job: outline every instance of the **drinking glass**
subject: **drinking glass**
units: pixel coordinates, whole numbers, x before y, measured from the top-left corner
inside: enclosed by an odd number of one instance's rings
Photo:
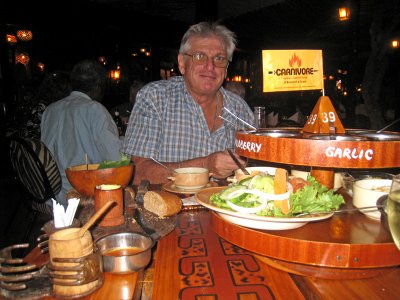
[[[387,207],[388,211],[388,221],[391,234],[394,241],[398,249],[400,250],[400,174],[396,174],[398,175],[393,176],[391,187],[388,197]]]
[[[265,107],[261,106],[258,106],[254,107],[255,127],[258,129],[259,128],[264,128],[266,127],[265,112]]]

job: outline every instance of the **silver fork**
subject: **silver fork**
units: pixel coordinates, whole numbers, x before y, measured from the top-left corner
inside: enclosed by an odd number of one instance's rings
[[[333,211],[324,211],[310,212],[306,212],[295,215],[294,217],[300,217],[314,215],[326,214],[337,213],[342,213],[356,211],[367,210],[372,211],[379,210],[377,209],[384,206],[382,205],[376,205],[374,206],[363,207],[355,208],[351,208],[341,209]]]

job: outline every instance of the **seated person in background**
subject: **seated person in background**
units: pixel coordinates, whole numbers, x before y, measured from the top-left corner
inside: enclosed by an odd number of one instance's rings
[[[227,82],[225,85],[225,89],[230,91],[238,95],[243,99],[245,99],[246,93],[246,92],[245,88],[242,83],[238,82]]]
[[[134,80],[130,87],[129,92],[129,101],[120,104],[116,106],[111,109],[111,113],[113,116],[116,111],[120,112],[119,113],[119,117],[121,118],[122,123],[126,126],[128,123],[129,118],[133,107],[136,100],[136,97],[138,92],[145,84],[145,83],[139,80]]]
[[[190,27],[183,37],[181,43],[178,56],[179,69],[182,76],[174,76],[169,79],[149,83],[139,91],[136,102],[129,120],[124,142],[123,152],[128,155],[132,155],[132,159],[136,165],[134,182],[138,183],[142,179],[149,179],[151,183],[163,183],[168,182],[169,171],[152,161],[151,157],[160,160],[173,169],[181,167],[205,167],[212,173],[215,178],[227,178],[238,167],[225,149],[234,147],[234,136],[235,130],[246,128],[242,123],[222,108],[225,107],[236,116],[252,124],[254,120],[253,112],[244,100],[235,94],[226,92],[222,85],[226,76],[228,64],[231,60],[236,44],[235,34],[225,27],[216,23],[202,22]],[[237,155],[242,164],[246,163]],[[223,120],[220,116],[229,121]]]
[[[66,193],[72,188],[65,174],[65,169],[71,166],[89,163],[99,163],[104,160],[120,160],[120,149],[122,145],[118,135],[118,130],[109,112],[100,102],[103,98],[106,85],[106,71],[98,62],[90,60],[85,60],[76,64],[73,68],[70,75],[70,81],[72,89],[70,95],[60,100],[49,105],[44,112],[41,123],[41,139],[55,157],[62,179],[62,188],[59,194],[55,196],[57,201],[65,205],[68,203],[65,197]]]

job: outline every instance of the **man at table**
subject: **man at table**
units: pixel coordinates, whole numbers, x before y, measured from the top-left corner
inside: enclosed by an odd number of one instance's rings
[[[170,172],[150,159],[152,157],[163,162],[172,169],[183,167],[205,167],[212,173],[215,178],[227,178],[238,167],[225,149],[234,147],[234,134],[236,130],[249,128],[231,114],[251,124],[254,118],[251,109],[244,100],[235,94],[224,89],[222,85],[227,74],[227,69],[236,45],[236,38],[234,33],[224,26],[216,23],[201,22],[190,27],[183,37],[180,46],[178,58],[179,71],[183,76],[174,76],[169,79],[149,83],[138,93],[135,105],[131,114],[124,140],[123,152],[131,156],[136,166],[136,171],[134,180],[136,184],[142,179],[148,179],[153,183],[160,183],[167,182]],[[247,163],[237,156],[243,165]]]
[[[66,176],[65,169],[71,166],[89,163],[99,163],[105,160],[119,160],[122,143],[119,137],[117,128],[109,112],[100,102],[103,98],[106,87],[106,71],[96,60],[84,60],[77,63],[72,70],[70,76],[72,91],[70,95],[48,106],[43,115],[41,123],[41,139],[55,157],[62,179],[62,189],[56,197],[57,202],[67,205],[66,194],[72,188]]]

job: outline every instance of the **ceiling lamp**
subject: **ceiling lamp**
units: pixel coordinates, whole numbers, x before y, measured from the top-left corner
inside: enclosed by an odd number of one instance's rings
[[[19,40],[24,41],[28,41],[32,40],[33,34],[32,36],[32,31],[28,30],[18,30],[17,32],[17,36]]]
[[[347,7],[340,7],[338,11],[339,15],[339,20],[341,21],[345,21],[349,19],[350,17],[350,9]]]
[[[242,76],[238,75],[234,75],[236,76],[233,76],[232,81],[238,82],[242,82]]]
[[[395,39],[393,40],[392,40],[391,44],[392,48],[399,48],[399,40]]]
[[[30,59],[29,55],[25,53],[20,53],[15,56],[15,58],[16,62],[20,63],[26,66],[29,63]]]
[[[6,39],[9,44],[13,45],[17,43],[17,39],[15,35],[9,34],[7,34]]]
[[[44,63],[38,62],[37,66],[40,71],[43,72],[44,72],[45,67]]]
[[[100,56],[98,59],[101,64],[105,66],[107,64],[107,60],[106,60],[105,56]]]
[[[120,79],[120,69],[114,69],[116,70],[111,70],[110,73],[110,78],[114,80],[116,80]]]

